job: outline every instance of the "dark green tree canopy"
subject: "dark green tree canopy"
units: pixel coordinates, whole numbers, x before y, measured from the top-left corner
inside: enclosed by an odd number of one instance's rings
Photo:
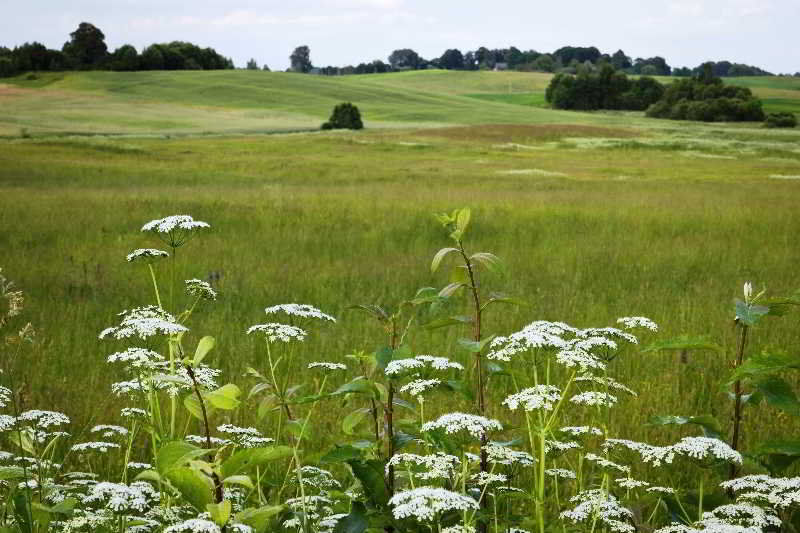
[[[358,130],[364,128],[359,109],[350,102],[344,102],[335,106],[329,121],[323,124],[321,129],[325,130],[334,129],[353,129]]]
[[[457,49],[449,49],[444,52],[439,61],[440,68],[451,70],[456,69],[460,70],[464,68],[464,55]]]
[[[421,57],[413,49],[399,49],[392,52],[388,58],[389,63],[394,70],[399,70],[418,69],[422,61]]]
[[[105,36],[101,30],[92,24],[87,22],[82,22],[75,31],[70,34],[70,40],[64,44],[62,50],[67,57],[79,68],[85,68],[99,65],[106,57],[108,51],[107,46],[104,41]]]
[[[307,73],[311,71],[312,67],[310,56],[310,47],[303,45],[295,48],[295,49],[290,56],[290,60],[291,70],[295,72]]]

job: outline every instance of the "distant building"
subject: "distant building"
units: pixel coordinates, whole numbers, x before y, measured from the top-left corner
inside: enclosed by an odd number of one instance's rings
[[[504,71],[508,70],[508,63],[502,62],[497,62],[499,63],[495,63],[495,65],[493,69],[495,71]]]

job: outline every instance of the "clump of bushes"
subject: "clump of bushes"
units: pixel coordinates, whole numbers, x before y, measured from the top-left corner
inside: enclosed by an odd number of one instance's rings
[[[749,88],[725,85],[721,78],[714,76],[710,64],[706,64],[702,72],[695,77],[675,81],[668,87],[660,100],[649,107],[646,113],[648,117],[678,120],[691,120],[709,122],[744,121],[764,121],[764,114],[761,101],[754,96]]]
[[[358,130],[364,128],[359,109],[350,102],[344,102],[335,106],[329,120],[321,126],[321,130],[342,129],[351,129]]]
[[[555,76],[551,81],[545,93],[546,100],[556,109],[584,110],[611,109],[620,110],[643,110],[661,98],[664,92],[664,86],[651,77],[644,76],[634,80],[628,78],[624,72],[615,70],[611,65],[605,65],[597,72],[583,71],[576,75],[562,73]]]
[[[771,113],[766,116],[764,125],[768,128],[793,128],[797,126],[797,118],[793,113],[785,112],[780,112],[776,113]]]

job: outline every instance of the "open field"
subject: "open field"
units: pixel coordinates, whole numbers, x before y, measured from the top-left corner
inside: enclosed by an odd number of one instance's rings
[[[724,353],[695,351],[682,361],[676,353],[642,353],[634,348],[612,364],[615,376],[640,394],[635,410],[620,406],[616,425],[626,438],[670,442],[697,429],[656,428],[646,424],[652,415],[714,414],[728,428],[730,413],[724,385],[734,353],[733,303],[746,280],[776,296],[799,289],[800,130],[766,130],[752,124],[700,124],[650,120],[637,113],[570,113],[543,108],[540,96],[547,79],[541,74],[428,72],[336,78],[238,72],[86,73],[15,81],[0,92],[0,263],[4,274],[26,293],[25,319],[35,326],[38,340],[24,358],[2,363],[23,381],[27,407],[60,408],[72,417],[78,429],[113,420],[124,401],[108,393],[115,377],[104,360],[117,344],[96,337],[124,309],[154,303],[146,266],[124,261],[131,249],[160,245],[138,229],[150,219],[184,212],[213,226],[178,252],[178,278],[218,279],[219,301],[201,304],[184,343],[192,347],[204,334],[216,337],[218,346],[206,362],[222,369],[227,381],[246,384],[245,367],[263,365],[262,350],[244,330],[264,320],[264,307],[285,302],[310,303],[340,318],[337,324],[314,329],[303,350],[315,360],[345,361],[343,355],[383,345],[383,331],[347,306],[358,303],[393,305],[422,287],[447,285],[446,273],[430,273],[431,256],[449,242],[432,214],[463,206],[474,209],[468,248],[496,253],[508,263],[508,277],[487,277],[481,282],[526,300],[525,307],[496,307],[484,322],[487,334],[506,334],[540,318],[584,327],[614,325],[618,316],[643,315],[659,323],[661,332],[643,336],[642,345],[683,334],[705,336],[724,347]],[[800,312],[780,321],[765,320],[752,333],[749,354],[771,346],[795,353],[800,347]],[[797,421],[762,405],[759,417],[745,414],[744,443],[798,431]],[[416,331],[409,337],[413,350],[467,361],[468,355],[456,342],[466,331]],[[368,128],[360,132],[311,132],[341,100],[354,101],[364,112]],[[315,429],[315,453],[328,450],[345,410],[332,402]],[[798,81],[747,80],[758,94],[778,91],[791,109],[800,101]],[[302,377],[307,361],[298,357],[289,363],[294,375]],[[161,284],[169,283],[166,262],[157,270]],[[255,424],[254,409],[234,423]]]

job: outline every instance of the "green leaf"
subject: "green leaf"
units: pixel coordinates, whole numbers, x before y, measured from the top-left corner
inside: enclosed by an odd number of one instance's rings
[[[215,408],[226,410],[231,410],[235,409],[240,405],[240,401],[238,399],[241,394],[241,390],[234,384],[227,384],[213,391],[209,392],[205,394],[205,399]]]
[[[215,341],[214,337],[209,336],[205,336],[199,340],[194,356],[193,361],[194,366],[199,365],[210,351],[215,347]]]
[[[13,495],[14,513],[19,530],[24,533],[33,533],[33,525],[32,506],[29,498],[28,497],[28,491],[18,490]]]
[[[450,326],[454,325],[458,325],[471,324],[473,321],[471,317],[463,316],[451,316],[449,317],[444,317],[432,320],[423,326],[427,329],[436,329]]]
[[[389,314],[381,307],[377,305],[352,305],[346,309],[359,310],[365,312],[369,314],[381,322],[385,322],[389,320]]]
[[[184,397],[183,403],[185,408],[195,417],[199,420],[203,422],[203,418],[202,409],[200,403],[197,397],[193,392]],[[210,416],[216,410],[210,405],[206,404],[207,415]]]
[[[330,394],[333,395],[341,395],[353,393],[374,395],[375,391],[371,382],[363,377],[359,377],[348,383],[341,386],[335,391]]]
[[[756,450],[756,454],[768,467],[773,475],[781,475],[796,461],[800,458],[800,441],[794,440],[785,440],[781,441],[768,441],[764,443]]]
[[[206,506],[212,502],[212,486],[209,478],[194,469],[185,467],[177,467],[169,470],[165,476],[170,482],[181,494],[185,500],[200,512],[206,511]]]
[[[270,462],[293,456],[293,449],[287,446],[277,445],[269,447],[247,449],[238,451],[222,463],[221,468],[221,478],[226,479],[232,476],[255,470],[256,467],[263,466]]]
[[[134,479],[137,481],[151,481],[159,484],[163,482],[162,478],[157,471],[153,470],[144,470],[137,475]]]
[[[786,412],[795,416],[800,416],[800,404],[791,386],[784,380],[776,376],[772,376],[756,384],[756,389],[763,394],[765,400],[771,405]]]
[[[459,234],[459,239],[464,235],[469,224],[471,216],[471,212],[470,209],[466,207],[458,210],[456,217],[456,230]]]
[[[650,418],[649,425],[684,425],[688,424],[700,426],[703,431],[705,436],[715,438],[719,438],[722,432],[721,424],[711,415],[691,416],[687,417],[668,415],[654,416]]]
[[[209,454],[210,450],[200,448],[192,444],[185,441],[172,441],[165,444],[159,448],[156,458],[156,469],[162,476],[172,469],[180,467],[187,463],[191,460]]]
[[[384,474],[385,462],[377,459],[363,461],[358,461],[352,460],[348,462],[356,478],[360,481],[369,500],[377,507],[385,507],[388,503],[388,493],[384,479]]]
[[[257,508],[252,508],[246,509],[235,515],[235,522],[244,524],[253,528],[256,533],[265,533],[271,518],[281,513],[284,509],[283,505],[268,506]]]
[[[0,481],[4,481],[11,480],[20,479],[25,477],[25,471],[22,467],[10,466],[4,466],[0,468]]]
[[[323,456],[320,460],[321,463],[339,463],[348,462],[352,460],[360,460],[363,455],[362,451],[354,446],[348,445],[340,446],[335,444],[335,447]]]
[[[351,507],[351,510],[349,514],[338,521],[332,533],[364,533],[366,530],[369,524],[366,513],[366,509],[362,502],[355,501]]]
[[[449,284],[440,290],[438,295],[443,298],[448,298],[454,294],[458,290],[463,287],[468,286],[463,282],[455,282]]]
[[[397,430],[394,435],[393,440],[395,451],[398,451],[404,447],[408,444],[416,440],[416,437],[410,434]]]
[[[13,431],[8,433],[8,439],[18,447],[34,456],[36,451],[33,442],[31,431],[28,427],[19,431]]]
[[[479,353],[496,337],[493,335],[485,338],[480,341],[475,341],[468,339],[464,338],[458,339],[457,343],[472,353]]]
[[[735,308],[736,318],[747,326],[754,326],[758,321],[762,317],[769,313],[769,307],[758,305],[748,304],[741,300],[737,299],[735,302]]]
[[[230,519],[232,507],[230,500],[224,500],[223,502],[217,503],[211,503],[206,505],[206,509],[209,513],[211,518],[214,523],[221,527],[225,526]]]
[[[469,383],[461,380],[447,380],[444,385],[454,391],[459,393],[466,399],[470,401],[474,401],[474,395],[472,391],[472,388]]]
[[[225,478],[221,482],[226,485],[232,484],[233,485],[238,485],[252,490],[255,488],[252,481],[249,476],[245,475],[236,475]]]
[[[479,252],[474,254],[469,258],[471,262],[476,262],[484,267],[492,273],[504,275],[506,270],[504,262],[494,254],[487,252]]]
[[[347,435],[353,435],[355,427],[361,422],[370,411],[370,408],[361,408],[356,410],[345,416],[342,422],[342,428],[343,432]]]
[[[386,367],[393,358],[393,349],[389,346],[384,346],[375,351],[375,360],[378,366],[381,370],[385,370]]]
[[[431,273],[436,272],[441,262],[446,255],[452,252],[456,252],[460,251],[456,248],[450,247],[446,247],[439,250],[435,255],[432,261],[431,266]]]
[[[788,369],[800,369],[800,358],[780,352],[763,352],[761,353],[752,355],[733,371],[728,382],[729,385],[740,379],[755,378],[768,375],[781,373]]]

